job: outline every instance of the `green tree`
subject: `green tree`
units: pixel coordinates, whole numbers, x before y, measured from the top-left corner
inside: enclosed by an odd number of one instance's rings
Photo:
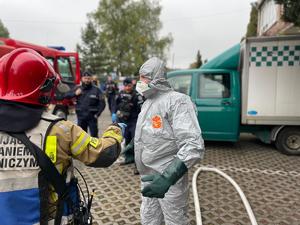
[[[250,20],[247,27],[246,37],[253,37],[257,36],[257,31],[258,15],[258,11],[256,7],[252,6],[252,8],[250,14]]]
[[[191,64],[190,63],[190,68],[193,68],[191,69],[196,68],[200,68],[202,66],[203,62],[202,61],[202,57],[199,50],[197,52],[196,61],[197,62],[195,62]]]
[[[283,19],[288,22],[291,22],[298,26],[300,26],[300,1],[298,0],[276,0],[274,1],[278,4],[282,4],[284,9]]]
[[[161,7],[158,0],[143,0],[139,1],[131,0],[101,0],[97,9],[95,12],[90,13],[88,17],[89,21],[86,26],[82,31],[82,44],[78,45],[78,49],[82,56],[83,66],[90,65],[95,72],[110,72],[114,69],[118,74],[127,75],[136,74],[141,64],[148,58],[152,56],[157,56],[165,59],[165,51],[173,41],[171,35],[160,38],[158,33],[162,27],[159,17],[161,12]]]
[[[0,19],[0,37],[3,37],[8,38],[9,36],[9,31],[8,30],[4,25]]]
[[[105,68],[106,68],[104,64],[103,44],[99,41],[99,38],[98,33],[95,28],[95,23],[91,15],[88,15],[89,19],[85,29],[82,29],[82,39],[84,44],[81,45],[77,44],[77,51],[80,52],[82,69],[87,70],[87,69],[92,70],[93,73],[101,73],[105,72]]]

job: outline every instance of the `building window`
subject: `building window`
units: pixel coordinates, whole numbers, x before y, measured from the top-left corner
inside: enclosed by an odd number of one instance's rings
[[[261,35],[265,32],[272,26],[276,23],[277,19],[277,6],[274,1],[275,0],[266,0],[263,4],[260,9],[260,13],[259,30],[259,34]]]

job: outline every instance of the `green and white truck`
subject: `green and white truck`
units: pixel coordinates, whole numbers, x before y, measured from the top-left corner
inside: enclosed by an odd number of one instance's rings
[[[198,118],[205,140],[226,141],[234,142],[238,141],[241,133],[252,133],[265,143],[275,143],[276,147],[285,154],[294,155],[300,155],[300,36],[279,36],[277,37],[270,37],[248,38],[208,62],[198,69],[173,71],[168,73],[168,79],[175,90],[190,95],[198,110]]]

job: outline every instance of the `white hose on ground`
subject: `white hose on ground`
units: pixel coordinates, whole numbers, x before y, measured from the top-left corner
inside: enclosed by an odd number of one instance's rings
[[[257,225],[257,222],[253,212],[249,203],[243,192],[236,182],[230,177],[226,174],[220,170],[216,168],[202,167],[201,167],[197,169],[193,175],[192,185],[193,191],[194,200],[196,217],[196,221],[197,225],[202,225],[202,219],[201,214],[200,205],[197,188],[197,178],[200,172],[204,171],[209,172],[214,172],[220,175],[229,181],[235,188],[240,196],[248,214],[252,225]]]

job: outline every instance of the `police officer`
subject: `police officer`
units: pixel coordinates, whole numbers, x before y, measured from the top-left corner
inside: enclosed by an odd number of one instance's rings
[[[110,125],[103,134],[101,138],[93,138],[78,126],[69,121],[65,121],[44,111],[52,96],[59,80],[52,66],[40,55],[31,49],[19,48],[4,56],[0,60],[0,181],[0,197],[1,225],[21,224],[25,225],[40,224],[83,224],[74,222],[76,217],[76,202],[64,205],[64,200],[76,196],[78,189],[71,185],[73,174],[72,158],[79,160],[89,166],[98,167],[106,167],[111,165],[118,157],[121,149],[120,144],[122,140],[121,129],[117,124]],[[66,182],[69,188],[63,195],[58,195],[48,181],[49,174],[43,171],[44,162],[36,160],[35,155],[31,154],[27,144],[25,148],[24,142],[16,139],[14,135],[22,132],[42,153],[51,159],[50,164],[54,164],[56,169]]]
[[[78,121],[78,125],[84,130],[87,131],[88,127],[90,130],[91,136],[98,137],[98,126],[97,122],[98,118],[104,110],[105,106],[105,100],[103,95],[99,88],[92,84],[92,74],[86,71],[82,75],[81,82],[83,83],[79,86],[75,87],[75,89],[64,96],[67,98],[71,98],[76,97],[77,101],[76,102],[76,112]]]
[[[109,109],[111,113],[115,112],[116,102],[116,96],[119,90],[117,84],[113,81],[111,76],[108,76],[107,79],[107,83],[106,81],[105,86],[106,96],[108,101]]]
[[[123,82],[124,88],[119,94],[116,100],[116,109],[117,121],[127,124],[127,125],[124,136],[126,145],[129,145],[131,141],[134,137],[136,124],[139,112],[140,112],[141,106],[143,102],[143,97],[137,93],[133,87],[132,81],[130,78],[126,78]],[[124,152],[125,160],[123,164],[127,164],[135,162],[134,161],[134,151],[132,147],[130,148],[126,148],[126,151]]]

